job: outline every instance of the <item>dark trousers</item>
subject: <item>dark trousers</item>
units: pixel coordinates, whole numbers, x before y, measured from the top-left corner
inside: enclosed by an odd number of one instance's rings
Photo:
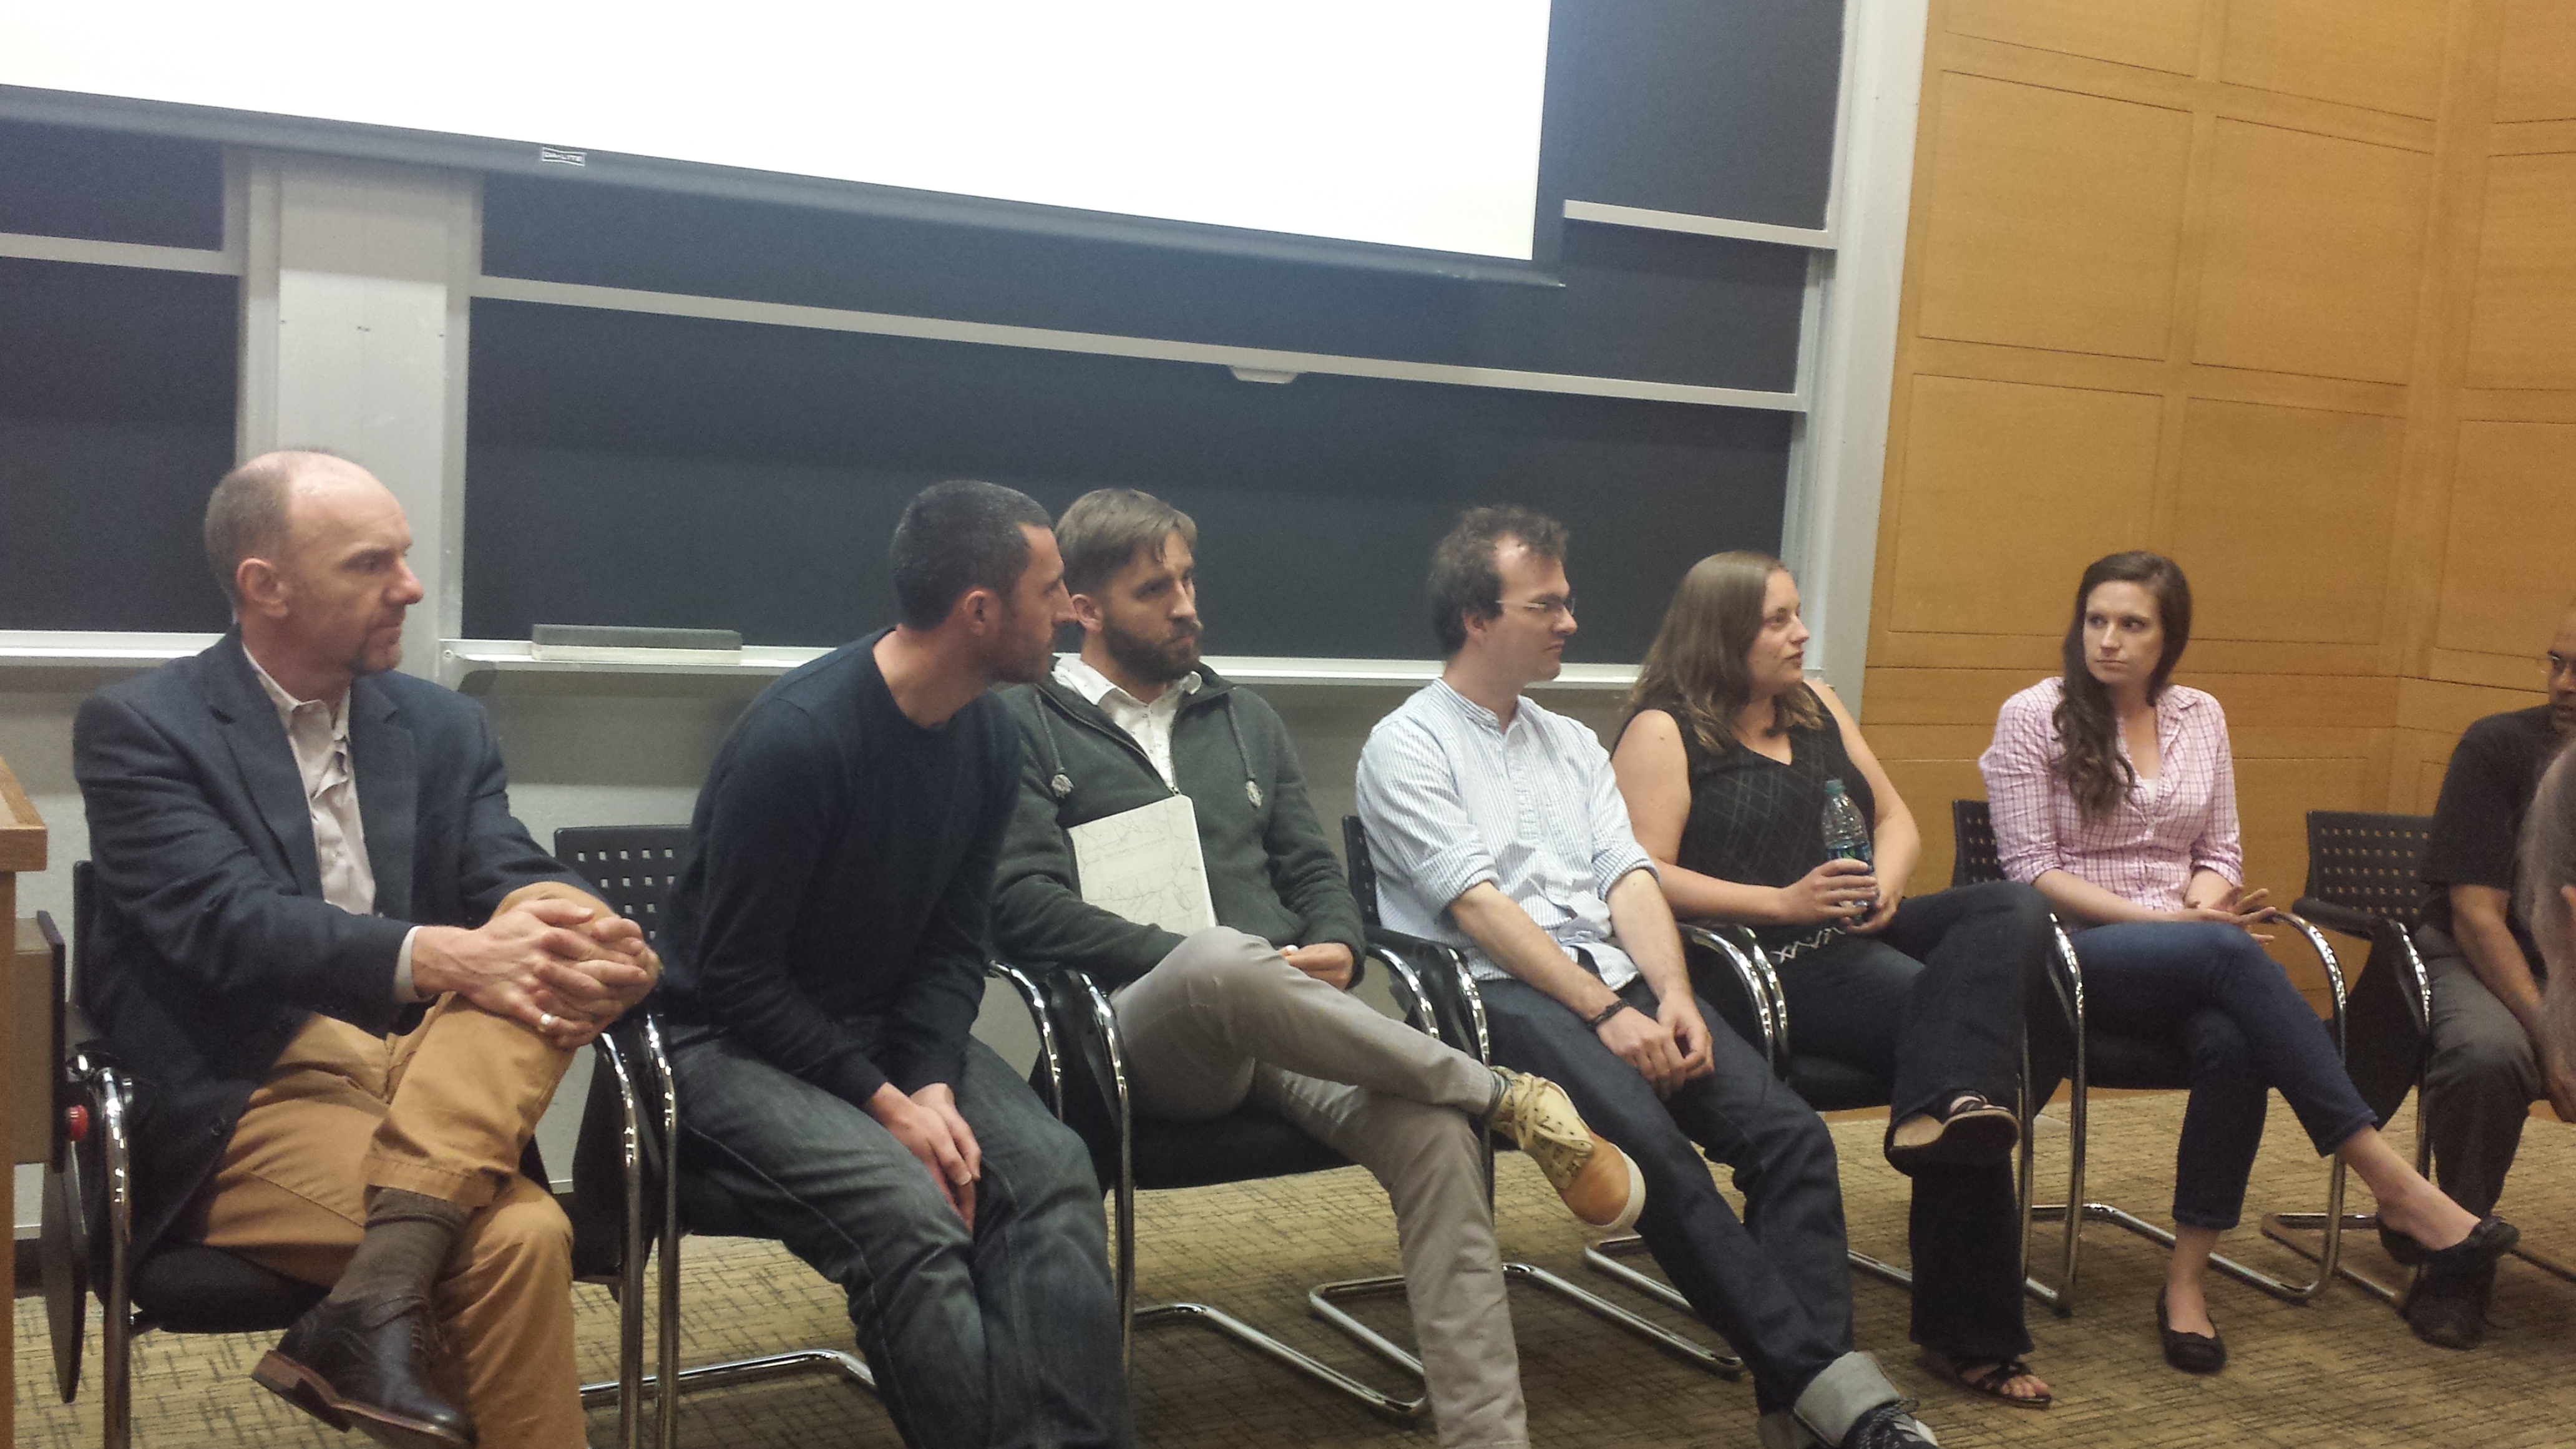
[[[1893,1082],[1890,1124],[1944,1106],[1963,1091],[2009,1107],[2018,1101],[2025,1002],[2046,991],[2053,940],[2046,900],[2027,885],[1992,883],[1957,888],[1903,901],[1887,929],[1873,936],[1846,935],[1780,965],[1793,1053],[1845,1062]],[[1909,1227],[1913,1274],[1912,1339],[1967,1362],[2011,1358],[2028,1352],[2015,1182],[2010,1162],[1974,1167],[1926,1167],[1914,1171]]]
[[[2429,974],[2433,1005],[2424,1078],[2424,1122],[2441,1188],[2465,1209],[2482,1216],[2493,1210],[2515,1159],[2530,1103],[2546,1094],[2530,1034],[2479,978],[2454,939],[2435,925],[2419,926],[2415,938]]]
[[[2213,922],[2137,922],[2091,927],[2072,937],[2083,973],[2088,1022],[2094,1032],[2177,1039],[2190,1063],[2190,1093],[2177,1150],[2173,1217],[2179,1225],[2222,1230],[2236,1226],[2264,1128],[2269,1088],[2281,1092],[2321,1156],[2376,1120],[2343,1068],[2331,1033],[2258,943],[2241,928]]]
[[[1699,1011],[1711,1025],[1715,1071],[1660,1101],[1646,1080],[1555,998],[1516,980],[1479,982],[1498,1063],[1550,1078],[1563,1087],[1591,1127],[1635,1159],[1647,1183],[1647,1203],[1636,1226],[1656,1260],[1699,1316],[1731,1344],[1752,1369],[1760,1411],[1785,1410],[1818,1373],[1851,1348],[1850,1287],[1834,1145],[1824,1124],[1703,1001]],[[1729,1167],[1747,1203],[1740,1221],[1717,1190],[1699,1148]],[[1649,1015],[1658,1007],[1653,991],[1640,978],[1620,994]]]
[[[729,1037],[684,1029],[672,1057],[683,1114],[682,1171],[722,1190],[756,1226],[845,1290],[860,1349],[875,1370],[882,1399],[907,1444],[933,1449],[1124,1445],[1131,1441],[1117,1319],[1098,1184],[1083,1144],[990,1049],[970,1040],[955,1100],[983,1153],[971,1233],[917,1158],[866,1112],[755,1057]]]

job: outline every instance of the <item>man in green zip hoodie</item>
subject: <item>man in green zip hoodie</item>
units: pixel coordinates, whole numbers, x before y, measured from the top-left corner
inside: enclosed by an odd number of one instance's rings
[[[1576,1214],[1599,1227],[1624,1227],[1643,1206],[1643,1180],[1619,1149],[1591,1135],[1561,1090],[1543,1079],[1489,1068],[1347,995],[1364,942],[1360,913],[1311,805],[1283,722],[1267,703],[1200,664],[1193,564],[1197,529],[1187,516],[1145,493],[1112,488],[1084,495],[1056,523],[1069,591],[1084,634],[1080,656],[1060,656],[1050,678],[1006,693],[1024,735],[1024,782],[996,877],[993,923],[996,950],[1025,967],[1084,969],[1108,991],[1118,1019],[1135,1110],[1174,1121],[1211,1119],[1253,1101],[1371,1170],[1389,1188],[1428,1390],[1444,1449],[1525,1445],[1528,1436],[1502,1274],[1475,1134],[1481,1127],[1509,1135],[1527,1149]],[[1069,830],[1177,796],[1190,799],[1216,926],[1184,936],[1085,901]]]

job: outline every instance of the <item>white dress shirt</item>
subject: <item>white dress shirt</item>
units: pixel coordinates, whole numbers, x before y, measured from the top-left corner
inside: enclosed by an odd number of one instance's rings
[[[376,886],[366,846],[349,745],[346,693],[337,703],[298,700],[275,680],[244,646],[244,654],[277,710],[292,749],[305,792],[324,900],[355,915],[374,915]],[[412,984],[412,959],[417,926],[403,940],[397,959],[394,990],[398,1002],[418,1000]]]
[[[1056,682],[1072,690],[1105,713],[1140,746],[1168,786],[1177,789],[1172,744],[1174,721],[1183,703],[1200,689],[1204,680],[1194,671],[1167,687],[1150,703],[1140,702],[1076,654],[1060,654],[1053,671]]]
[[[1509,726],[1444,682],[1435,680],[1375,725],[1359,759],[1356,801],[1373,854],[1382,919],[1388,928],[1457,946],[1480,980],[1508,977],[1456,924],[1447,907],[1474,884],[1492,882],[1575,960],[1586,958],[1605,985],[1619,990],[1640,974],[1631,957],[1615,943],[1606,896],[1629,871],[1655,868],[1636,840],[1605,751],[1590,729],[1522,697]]]

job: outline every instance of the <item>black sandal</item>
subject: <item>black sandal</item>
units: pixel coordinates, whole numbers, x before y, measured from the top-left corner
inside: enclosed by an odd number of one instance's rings
[[[2045,1409],[2053,1404],[2053,1394],[2045,1390],[2033,1397],[2007,1393],[2007,1386],[2016,1378],[2036,1375],[2026,1362],[2016,1358],[1993,1360],[1975,1358],[1961,1359],[1940,1351],[1927,1351],[1944,1378],[1973,1393],[1999,1400],[2013,1407],[2036,1410]],[[1972,1377],[1962,1366],[1962,1362],[1988,1362],[1994,1366]]]
[[[2513,1225],[2491,1215],[2479,1222],[2462,1241],[2447,1249],[2433,1250],[2407,1234],[2380,1223],[2377,1230],[2384,1251],[2400,1265],[2411,1267],[2439,1264],[2458,1270],[2481,1269],[2490,1266],[2518,1244],[2519,1234]]]
[[[1974,1093],[1954,1094],[1942,1115],[1918,1114],[1892,1126],[1884,1156],[1901,1173],[1925,1166],[1987,1166],[2006,1160],[2018,1142],[2020,1130],[2017,1114]]]
[[[2219,1336],[2213,1319],[2213,1332],[2205,1335],[2171,1328],[2166,1296],[2160,1291],[2156,1306],[2157,1327],[2164,1357],[2170,1366],[2185,1373],[2204,1375],[2217,1373],[2225,1367],[2228,1355],[2223,1339]]]

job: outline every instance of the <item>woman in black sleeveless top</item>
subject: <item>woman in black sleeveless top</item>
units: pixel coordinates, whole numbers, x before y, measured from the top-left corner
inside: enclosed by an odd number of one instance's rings
[[[1856,1066],[1890,1087],[1889,1161],[1914,1178],[1910,1226],[1914,1279],[1912,1335],[1961,1385],[2023,1407],[2045,1407],[2049,1389],[2029,1368],[2012,1166],[2026,993],[2045,979],[2053,935],[2045,900],[2026,885],[1990,884],[1901,899],[1921,845],[1913,820],[1836,696],[1802,678],[1805,639],[1794,581],[1775,558],[1733,552],[1704,559],[1684,578],[1643,667],[1613,761],[1638,840],[1658,862],[1664,892],[1677,917],[1749,925],[1778,970],[1786,1000],[1790,1050]],[[1870,827],[1875,865],[1827,858],[1824,824],[1829,782],[1838,781]]]

